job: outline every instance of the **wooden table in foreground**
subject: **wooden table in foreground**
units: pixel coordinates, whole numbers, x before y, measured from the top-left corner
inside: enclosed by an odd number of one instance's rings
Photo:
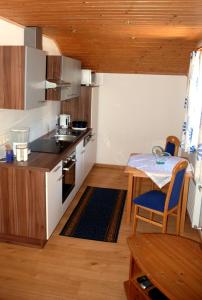
[[[139,299],[137,300],[149,299],[148,292],[151,288],[144,290],[140,287],[136,280],[137,277],[145,275],[149,278],[153,285],[157,288],[167,297],[171,300],[198,300],[202,299],[202,286],[201,282],[202,278],[202,253],[201,244],[195,241],[181,237],[167,234],[137,234],[127,239],[131,255],[129,278],[124,284],[128,300]]]
[[[125,169],[125,173],[128,173],[128,190],[126,204],[126,223],[130,225],[131,217],[131,211],[133,195],[134,185],[135,179],[140,178],[149,178],[146,173],[142,171],[132,167],[127,166]],[[185,175],[183,190],[182,197],[181,219],[180,222],[180,234],[182,235],[184,231],[184,226],[186,213],[187,201],[188,197],[189,183],[191,177],[192,179],[192,172],[186,172]]]

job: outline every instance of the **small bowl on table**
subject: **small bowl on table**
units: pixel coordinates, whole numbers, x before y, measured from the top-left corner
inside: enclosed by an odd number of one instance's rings
[[[156,159],[156,163],[159,164],[165,164],[165,163],[171,156],[171,154],[167,152],[162,152],[162,153],[155,155]]]

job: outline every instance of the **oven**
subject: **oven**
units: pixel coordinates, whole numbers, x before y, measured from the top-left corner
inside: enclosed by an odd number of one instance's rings
[[[64,203],[66,199],[71,192],[75,186],[75,180],[76,162],[76,155],[75,151],[74,151],[63,160],[63,166],[62,173],[63,177],[62,188],[62,203]]]

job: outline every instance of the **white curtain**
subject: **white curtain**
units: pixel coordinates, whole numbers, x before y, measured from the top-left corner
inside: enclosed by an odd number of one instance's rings
[[[184,122],[183,127],[182,141],[181,146],[184,151],[188,153],[192,152],[196,152],[197,157],[197,161],[195,167],[195,178],[197,182],[202,182],[202,51],[195,51],[191,53],[191,57],[188,77],[187,84],[187,91],[185,101],[185,118]]]

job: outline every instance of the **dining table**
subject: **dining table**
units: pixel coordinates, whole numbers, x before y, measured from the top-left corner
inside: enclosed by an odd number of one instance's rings
[[[156,157],[152,154],[138,154],[132,153],[129,157],[127,165],[124,172],[128,174],[128,189],[126,201],[126,224],[130,224],[131,220],[132,202],[134,195],[137,196],[137,186],[136,184],[139,179],[144,178],[150,178],[152,182],[156,184],[160,189],[170,182],[172,174],[172,170],[177,163],[181,160],[185,160],[181,157],[170,157],[163,163],[159,165],[156,161]],[[189,165],[185,173],[183,188],[182,193],[181,206],[180,229],[180,235],[183,235],[184,231],[184,227],[186,212],[187,203],[190,179],[194,176],[190,166]]]

